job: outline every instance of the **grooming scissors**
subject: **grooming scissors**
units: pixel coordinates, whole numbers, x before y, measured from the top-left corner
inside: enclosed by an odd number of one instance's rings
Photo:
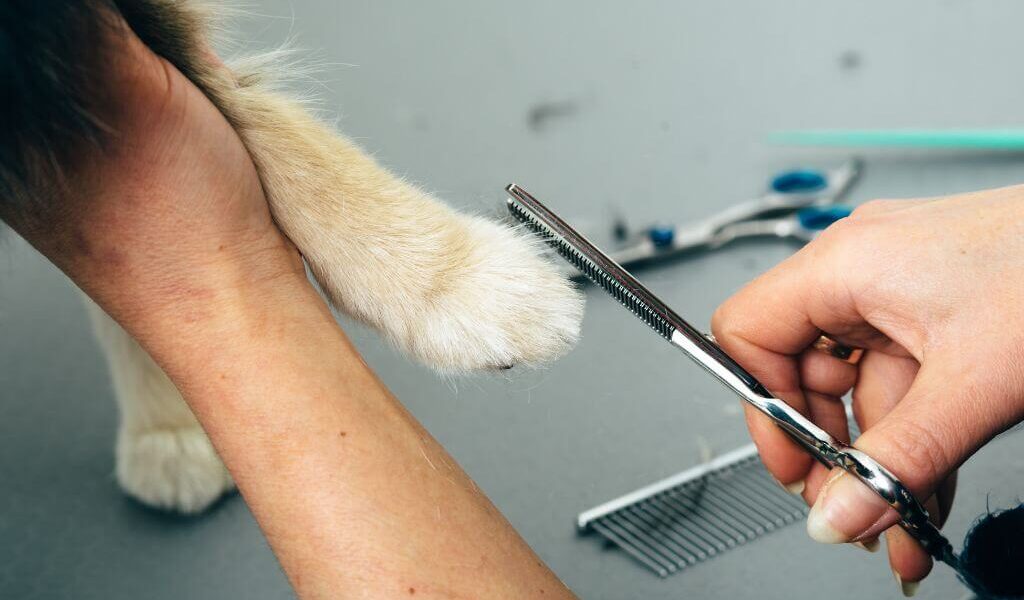
[[[724,351],[709,335],[703,334],[679,316],[627,271],[597,248],[539,201],[517,185],[511,184],[507,188],[509,213],[543,238],[564,258],[595,283],[603,288],[670,343],[678,348],[743,399],[763,413],[818,460],[829,467],[839,467],[853,475],[887,502],[899,517],[899,523],[934,558],[957,568],[958,560],[950,543],[930,520],[927,511],[894,475],[868,455],[836,439],[784,402],[772,396],[768,390]]]
[[[652,263],[693,251],[717,249],[735,240],[761,237],[789,239],[802,243],[809,242],[834,221],[849,215],[851,209],[838,203],[856,183],[863,169],[863,162],[854,158],[833,169],[824,171],[800,169],[781,172],[775,175],[762,195],[729,207],[702,220],[677,226],[657,224],[631,234],[622,218],[617,221],[614,230],[618,243],[606,254],[621,266]]]

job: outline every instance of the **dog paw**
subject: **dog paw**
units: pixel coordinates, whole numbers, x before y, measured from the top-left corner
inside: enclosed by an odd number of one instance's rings
[[[578,339],[583,311],[583,296],[546,256],[543,245],[521,229],[513,229],[485,219],[458,215],[461,232],[458,252],[452,252],[452,262],[439,278],[431,293],[413,305],[406,305],[408,312],[399,319],[385,321],[383,329],[396,344],[415,357],[446,374],[519,365],[535,366],[559,357],[568,351]]]
[[[144,504],[157,508],[195,514],[205,509],[235,485],[203,430],[197,425],[174,428],[152,429],[135,432],[122,432],[118,442],[116,476],[124,491]]]
[[[260,107],[258,112],[241,121],[238,129],[261,173],[261,179],[276,222],[302,254],[321,289],[336,309],[374,328],[408,354],[445,373],[492,369],[514,365],[537,365],[563,355],[577,339],[582,315],[582,296],[545,256],[541,243],[526,233],[488,220],[459,213],[418,188],[395,177],[349,141],[311,118],[299,104],[261,89],[238,88],[248,107]]]

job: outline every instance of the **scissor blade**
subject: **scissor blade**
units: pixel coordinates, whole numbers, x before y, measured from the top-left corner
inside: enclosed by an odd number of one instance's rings
[[[671,340],[674,330],[685,327],[692,328],[629,273],[531,195],[515,184],[511,184],[505,189],[509,193],[508,206],[511,214],[545,239],[564,258],[595,283],[600,286],[667,340]]]
[[[537,199],[515,184],[511,184],[506,189],[510,196],[508,206],[511,214],[545,239],[562,256],[596,284],[601,287],[669,342],[683,350],[688,356],[739,393],[769,394],[761,384],[743,369],[716,344],[678,315],[626,270],[546,207]]]

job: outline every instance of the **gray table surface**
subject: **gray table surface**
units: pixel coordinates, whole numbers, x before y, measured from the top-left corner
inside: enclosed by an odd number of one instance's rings
[[[768,175],[786,165],[837,165],[845,153],[779,148],[763,143],[766,133],[787,127],[1007,127],[1024,122],[1024,81],[1017,69],[1024,51],[1024,4],[1017,2],[710,2],[431,2],[265,1],[242,26],[246,47],[259,50],[291,35],[321,67],[315,78],[295,85],[313,87],[327,115],[340,115],[340,126],[393,169],[465,209],[497,214],[504,184],[514,179],[580,223],[599,231],[617,206],[635,223],[699,218],[759,191]],[[619,552],[573,532],[576,512],[697,463],[702,445],[719,454],[749,441],[735,400],[601,293],[591,290],[582,341],[573,353],[547,370],[445,381],[404,359],[363,328],[345,322],[359,347],[388,384],[471,474],[548,564],[582,597],[592,599],[711,597],[882,598],[898,596],[883,555],[815,545],[798,524],[662,581]],[[116,416],[107,375],[70,282],[10,233],[0,251],[0,598],[288,598],[292,593],[243,502],[235,495],[200,518],[178,518],[145,509],[121,496],[112,478]],[[1019,182],[1023,157],[1009,154],[891,153],[868,153],[868,173],[853,199],[937,195]],[[642,274],[655,290],[697,324],[706,323],[715,306],[732,291],[791,252],[792,246],[767,242],[738,246]],[[963,469],[961,494],[947,531],[958,542],[975,514],[1013,501],[1022,491],[1024,436],[1010,434],[991,444]],[[966,594],[948,571],[939,568],[920,590],[923,598],[958,599]]]

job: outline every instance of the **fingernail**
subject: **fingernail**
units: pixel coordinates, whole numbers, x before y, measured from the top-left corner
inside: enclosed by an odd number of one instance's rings
[[[874,553],[878,551],[880,547],[880,543],[878,538],[874,538],[874,539],[862,541],[852,542],[851,545],[862,549],[870,553]]]
[[[899,573],[893,570],[893,574],[897,582],[904,597],[911,597],[915,596],[920,585],[920,581],[908,582],[903,581]]]
[[[855,540],[864,533],[883,516],[888,507],[887,503],[871,490],[847,473],[837,468],[838,473],[834,475],[827,481],[808,515],[807,526],[808,533],[812,539],[824,543],[843,543]]]
[[[781,487],[791,494],[798,496],[802,494],[805,488],[805,480],[802,479],[798,481],[787,484],[784,484],[772,475],[773,480]]]

